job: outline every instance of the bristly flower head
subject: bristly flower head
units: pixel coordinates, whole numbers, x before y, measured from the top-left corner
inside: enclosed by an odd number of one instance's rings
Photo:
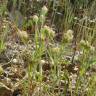
[[[94,46],[90,46],[90,51],[94,52],[95,51],[95,47]]]
[[[45,16],[41,14],[40,17],[40,22],[44,23],[45,19]]]
[[[88,49],[90,49],[90,45],[88,41],[82,40],[81,39],[80,44],[81,48],[86,49],[90,50]]]
[[[73,30],[68,30],[64,35],[64,40],[67,42],[71,41],[73,38]]]
[[[39,19],[37,15],[35,15],[33,16],[33,20],[36,24],[37,23]]]
[[[94,48],[87,40],[81,40],[80,43],[80,47],[88,51],[94,51],[95,50],[95,46]]]
[[[48,11],[48,8],[45,6],[43,6],[41,12],[42,15],[46,15]]]
[[[59,53],[60,52],[60,48],[57,46],[53,48],[52,47],[52,52],[55,53]]]
[[[42,29],[42,35],[40,35],[44,38],[53,38],[55,35],[55,31],[53,31],[53,29],[48,26],[45,25]]]
[[[23,42],[23,43],[28,41],[29,36],[27,32],[22,30],[18,30],[18,33],[17,33],[20,38]]]

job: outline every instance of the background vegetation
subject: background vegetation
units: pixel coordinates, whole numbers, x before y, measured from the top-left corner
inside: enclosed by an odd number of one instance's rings
[[[24,96],[96,96],[96,50],[95,52],[96,44],[96,0],[0,0],[0,57],[0,89],[4,88],[4,91],[0,90],[0,96],[19,96],[17,95]],[[5,89],[8,91],[4,92]],[[5,82],[7,79],[7,83]],[[2,86],[3,83],[3,88]]]

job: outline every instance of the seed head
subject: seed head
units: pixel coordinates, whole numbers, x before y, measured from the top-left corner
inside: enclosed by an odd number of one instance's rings
[[[42,31],[41,37],[44,38],[48,38],[52,39],[55,35],[55,31],[53,31],[53,29],[48,26],[45,25],[42,29],[41,33]]]
[[[44,15],[40,15],[40,22],[44,22],[45,20],[45,16]]]
[[[56,31],[51,30],[53,29],[45,25],[44,28],[45,32],[50,36],[53,36],[54,38],[55,32]]]
[[[86,45],[86,44],[85,40],[81,40],[80,43],[82,45]]]
[[[37,23],[39,19],[37,15],[35,15],[33,16],[33,20],[36,24]]]
[[[80,42],[80,46],[85,49],[88,50],[90,50],[90,45],[88,41],[82,40]]]
[[[42,9],[41,13],[44,15],[48,12],[48,8],[45,6],[43,6]]]
[[[73,30],[69,30],[65,33],[64,38],[67,42],[68,42],[72,40],[73,38]]]
[[[95,47],[91,46],[90,45],[90,49],[93,53],[95,51]]]
[[[52,52],[57,53],[61,52],[60,51],[60,48],[58,47],[54,47],[53,49],[52,47]]]
[[[18,36],[19,36],[21,40],[26,42],[27,41],[29,36],[28,35],[26,31],[23,31],[19,30],[18,32]]]

